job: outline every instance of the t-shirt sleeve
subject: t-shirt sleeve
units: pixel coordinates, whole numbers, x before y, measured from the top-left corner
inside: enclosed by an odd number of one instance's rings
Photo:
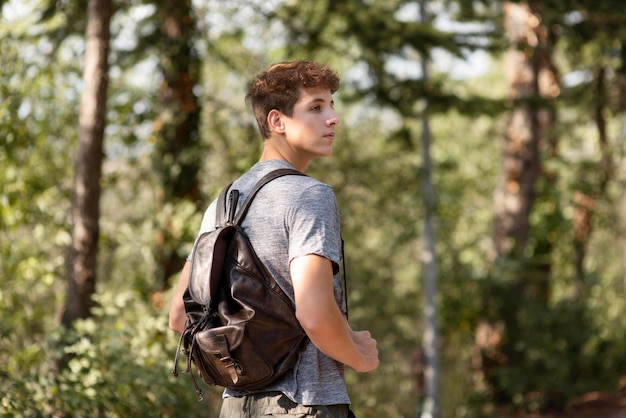
[[[216,219],[216,212],[217,200],[214,200],[209,206],[205,212],[201,224],[200,229],[196,237],[194,244],[194,250],[198,239],[203,233],[212,231],[215,229]],[[191,262],[193,255],[193,249],[187,257],[187,261]]]
[[[341,241],[339,211],[335,195],[331,187],[324,184],[317,184],[301,192],[291,204],[287,218],[289,235],[289,261],[302,256],[313,254],[327,258],[333,263],[333,274],[338,274],[341,254]]]

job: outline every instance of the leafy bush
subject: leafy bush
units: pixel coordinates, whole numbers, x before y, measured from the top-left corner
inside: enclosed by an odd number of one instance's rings
[[[6,416],[34,417],[43,416],[134,417],[155,416],[164,417],[213,416],[220,403],[220,393],[216,390],[207,389],[204,402],[198,402],[190,378],[183,375],[177,379],[170,375],[178,338],[167,328],[166,309],[146,303],[130,292],[123,292],[116,295],[102,294],[98,296],[99,307],[92,318],[77,322],[75,328],[66,332],[58,330],[43,340],[26,347],[15,348],[6,369],[2,374],[0,390],[3,394],[1,400]],[[55,371],[58,364],[64,365]]]
[[[584,296],[574,300],[563,300],[550,305],[519,293],[518,288],[506,287],[501,283],[492,285],[490,290],[500,302],[497,316],[506,322],[500,352],[506,361],[491,368],[488,375],[497,403],[511,405],[518,409],[528,411],[559,411],[565,409],[568,400],[590,391],[614,390],[626,366],[622,354],[611,349],[624,344],[624,338],[622,334],[602,335],[600,324],[589,309],[590,299]]]

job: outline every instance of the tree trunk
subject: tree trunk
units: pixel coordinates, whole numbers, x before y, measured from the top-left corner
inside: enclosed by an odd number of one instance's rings
[[[538,2],[505,2],[504,7],[505,29],[509,46],[505,56],[505,72],[511,108],[505,127],[501,171],[494,195],[494,222],[492,259],[495,263],[493,271],[495,282],[485,296],[485,312],[490,312],[489,317],[482,318],[475,332],[474,364],[477,368],[477,382],[490,384],[492,370],[510,364],[515,367],[516,355],[523,355],[514,346],[516,341],[525,338],[517,322],[530,302],[544,305],[548,302],[552,244],[546,236],[537,236],[530,249],[528,244],[531,233],[530,217],[536,195],[541,192],[540,185],[546,188],[553,187],[557,176],[542,171],[542,156],[557,156],[557,138],[550,131],[557,117],[548,100],[560,94],[557,72],[551,58],[551,50],[554,40],[538,9]],[[498,384],[492,387],[498,401]],[[545,227],[550,223],[550,219],[544,219]],[[550,181],[538,182],[543,176]]]
[[[431,142],[431,136],[429,120],[429,104],[427,100],[422,117],[422,148],[423,202],[425,214],[423,244],[421,261],[423,266],[424,280],[424,328],[422,348],[423,360],[423,401],[421,407],[420,418],[440,418],[440,392],[439,383],[440,379],[438,318],[437,299],[438,278],[436,248],[435,219],[435,190],[432,178],[432,167],[430,146]],[[422,59],[422,70],[424,82],[428,83],[429,58],[425,55]],[[420,11],[422,22],[426,23],[428,19],[426,5],[426,0],[420,0]]]
[[[583,165],[578,174],[577,188],[574,192],[573,199],[574,210],[573,217],[574,251],[574,260],[576,275],[576,283],[573,298],[577,298],[584,289],[586,276],[584,265],[588,244],[592,234],[592,220],[598,198],[603,195],[612,176],[613,170],[613,160],[608,142],[606,118],[604,114],[607,110],[607,97],[605,83],[605,68],[600,68],[596,75],[596,84],[595,101],[593,110],[594,118],[598,133],[599,148],[601,153],[600,162]]]
[[[80,103],[78,148],[75,161],[74,201],[72,207],[72,241],[69,249],[67,279],[67,295],[60,323],[69,328],[76,319],[88,317],[93,303],[92,296],[95,290],[99,227],[100,180],[102,168],[107,88],[108,84],[108,57],[110,33],[109,27],[112,11],[111,0],[89,0],[83,76],[84,88]]]
[[[552,60],[551,51],[555,41],[545,22],[542,23],[538,3],[517,3],[507,2],[504,6],[506,31],[510,49],[505,54],[506,79],[512,106],[505,128],[500,177],[494,195],[494,223],[492,260],[505,261],[504,265],[516,265],[515,269],[531,266],[532,272],[525,271],[526,277],[533,277],[532,282],[523,278],[517,283],[522,291],[526,291],[538,298],[547,300],[548,282],[551,267],[549,261],[552,243],[545,237],[539,238],[532,250],[534,260],[528,260],[528,242],[530,234],[530,216],[537,193],[538,181],[542,175],[549,179],[543,187],[554,187],[556,176],[542,171],[541,157],[557,155],[557,139],[551,129],[556,119],[556,113],[550,104],[550,99],[559,95],[558,73]]]
[[[179,200],[186,199],[195,203],[199,201],[200,195],[198,175],[202,160],[199,137],[199,121],[200,109],[193,91],[198,67],[198,60],[192,49],[195,25],[190,0],[167,0],[162,2],[154,2],[161,15],[160,42],[160,64],[163,77],[159,98],[160,112],[154,124],[157,140],[153,160],[154,167],[161,183],[161,192],[159,199],[161,205],[174,204]],[[165,289],[169,277],[178,273],[184,264],[185,258],[176,252],[180,241],[171,225],[171,218],[166,217],[159,229],[157,240],[156,257],[161,270],[162,284]]]
[[[510,113],[505,130],[501,173],[495,193],[494,258],[510,256],[517,258],[522,256],[529,234],[529,217],[535,195],[535,184],[540,171],[539,150],[539,118],[529,99],[536,97],[538,92],[537,69],[533,60],[536,38],[537,17],[533,15],[527,5],[507,2],[504,6],[505,18],[505,29],[510,46],[505,55],[505,63],[506,79],[511,100],[517,103]]]

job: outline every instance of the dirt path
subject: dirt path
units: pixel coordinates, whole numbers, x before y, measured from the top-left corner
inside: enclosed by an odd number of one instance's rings
[[[559,414],[527,414],[514,417],[515,418],[626,418],[626,387],[613,393],[604,393],[594,392],[586,394],[572,401],[566,412]]]
[[[626,418],[626,389],[623,389],[615,393],[593,393],[587,394],[571,403],[570,412],[557,418]]]

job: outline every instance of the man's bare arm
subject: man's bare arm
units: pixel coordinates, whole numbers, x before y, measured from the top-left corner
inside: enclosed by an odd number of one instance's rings
[[[350,367],[358,372],[366,372],[375,369],[379,364],[377,344],[368,331],[355,331],[351,329],[334,298],[333,285],[332,264],[328,259],[315,255],[308,255],[294,259],[291,263],[290,270],[295,294],[296,316],[309,337],[318,349],[330,357]]]
[[[170,305],[169,318],[169,327],[180,334],[184,329],[186,318],[186,314],[183,301],[183,296],[188,286],[191,267],[191,263],[187,261],[184,266],[174,291]]]

